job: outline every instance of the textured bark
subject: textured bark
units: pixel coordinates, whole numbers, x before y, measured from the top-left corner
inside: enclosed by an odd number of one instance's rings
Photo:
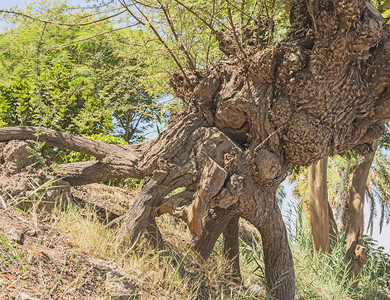
[[[315,163],[309,167],[309,196],[310,216],[310,220],[312,231],[314,253],[316,254],[320,251],[328,253],[330,252],[329,226],[329,210],[327,184],[327,170],[328,158],[326,157]]]
[[[346,226],[347,234],[347,245],[346,256],[347,260],[351,262],[350,268],[352,276],[356,276],[367,261],[367,256],[365,248],[363,245],[364,219],[364,199],[367,183],[369,173],[375,154],[375,150],[370,154],[360,158],[359,164],[353,172],[351,185],[349,191],[349,201],[345,208],[346,219],[347,227]]]
[[[224,243],[224,253],[227,258],[232,262],[232,273],[234,277],[239,278],[241,277],[240,271],[239,254],[239,218],[235,217],[230,220],[225,229],[223,233]]]
[[[59,166],[57,173],[73,186],[115,178],[135,177],[148,179],[146,183],[124,218],[120,238],[124,241],[129,234],[135,239],[151,224],[158,213],[170,213],[184,220],[197,238],[195,247],[205,258],[210,254],[215,242],[233,217],[243,217],[255,225],[262,235],[267,280],[277,299],[294,299],[294,276],[293,263],[286,232],[274,193],[291,165],[309,165],[332,153],[342,153],[353,148],[365,155],[373,150],[372,142],[384,134],[383,120],[389,119],[390,55],[388,28],[381,17],[369,2],[363,0],[351,1],[295,1],[290,12],[294,32],[272,50],[257,40],[257,44],[248,39],[245,49],[235,46],[233,34],[217,33],[221,49],[227,53],[227,57],[202,71],[174,75],[170,83],[178,97],[184,100],[185,110],[176,116],[167,130],[154,141],[140,146],[122,146],[110,145],[40,128],[39,140],[54,146],[82,152],[95,156],[96,161]],[[0,142],[15,139],[35,139],[36,128],[30,127],[0,128]],[[168,194],[178,187],[186,188],[186,197],[167,198]]]
[[[209,211],[205,216],[203,222],[203,226],[204,228],[199,236],[196,238],[194,247],[203,259],[207,259],[210,255],[218,238],[224,231],[226,227],[232,218],[230,212],[220,208],[216,208]]]
[[[268,288],[276,299],[294,299],[295,289],[294,269],[291,251],[289,246],[287,233],[279,207],[275,200],[273,209],[270,209],[266,220],[259,221],[249,220],[257,227],[261,234],[264,254],[265,272],[268,285]]]

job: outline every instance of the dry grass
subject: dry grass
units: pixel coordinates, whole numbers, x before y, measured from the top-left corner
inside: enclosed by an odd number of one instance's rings
[[[243,281],[239,282],[234,280],[230,270],[230,262],[223,257],[221,241],[217,242],[214,252],[210,258],[204,263],[192,248],[192,237],[185,224],[169,216],[161,216],[157,221],[165,242],[167,250],[162,252],[153,248],[146,237],[142,237],[136,244],[120,248],[116,241],[119,227],[108,228],[102,221],[101,215],[90,206],[79,207],[73,203],[66,206],[56,207],[49,212],[45,212],[38,209],[42,196],[37,194],[23,200],[32,203],[27,212],[21,212],[11,203],[7,203],[8,208],[0,211],[0,234],[5,237],[10,227],[26,232],[32,228],[38,234],[27,237],[23,246],[17,244],[8,240],[0,242],[0,299],[15,299],[22,293],[42,299],[106,299],[102,278],[97,278],[91,267],[87,262],[88,257],[96,257],[109,261],[114,261],[127,273],[137,286],[141,299],[262,299],[264,294],[252,290],[249,283],[252,266],[242,267]],[[101,196],[103,191],[93,188],[89,194],[93,199],[94,194]],[[110,187],[105,197],[118,195]]]
[[[213,254],[205,263],[200,258],[191,248],[192,238],[185,224],[168,216],[162,216],[157,221],[168,250],[163,252],[155,250],[149,243],[146,238],[141,238],[136,245],[130,245],[126,248],[119,248],[115,240],[118,228],[107,229],[98,219],[92,210],[87,213],[81,214],[77,207],[70,207],[65,211],[59,211],[53,224],[58,230],[67,234],[77,250],[88,253],[106,260],[114,261],[126,271],[138,286],[143,299],[259,299],[259,295],[249,289],[245,284],[246,280],[251,272],[244,267],[242,271],[245,278],[243,282],[234,281],[230,271],[230,262],[223,258],[221,244],[219,240]]]

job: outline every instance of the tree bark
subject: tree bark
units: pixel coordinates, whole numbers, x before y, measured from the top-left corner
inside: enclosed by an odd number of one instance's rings
[[[130,133],[130,122],[129,117],[127,114],[125,123],[125,127],[124,130],[125,128],[124,140],[127,142],[129,142],[130,138],[131,138]]]
[[[239,258],[239,217],[235,217],[230,220],[225,229],[223,233],[224,243],[224,253],[225,255],[231,263],[232,275],[236,278],[241,278]]]
[[[231,213],[221,208],[216,208],[209,211],[205,216],[203,220],[203,229],[201,233],[195,240],[195,244],[194,248],[200,255],[203,259],[207,259],[211,254],[215,244],[221,234],[222,234],[232,218]]]
[[[319,251],[330,252],[329,226],[329,217],[327,181],[327,170],[328,158],[326,157],[315,163],[309,167],[309,196],[310,218],[310,222],[312,230],[313,246],[314,252],[316,255]]]
[[[364,0],[316,1],[295,0],[290,15],[298,21],[293,24],[294,32],[272,49],[259,42],[245,41],[246,49],[238,49],[228,33],[215,32],[221,48],[228,54],[225,59],[197,72],[187,71],[173,75],[170,83],[176,95],[184,101],[185,109],[174,117],[169,128],[154,141],[143,145],[111,145],[40,128],[39,140],[53,146],[81,152],[97,157],[95,161],[63,165],[57,170],[58,174],[73,185],[83,184],[120,177],[146,178],[147,182],[124,218],[120,239],[124,241],[129,234],[134,241],[151,224],[156,213],[163,208],[187,222],[192,233],[198,236],[195,247],[205,257],[209,256],[217,239],[233,217],[243,217],[256,226],[262,235],[266,277],[274,297],[285,300],[294,299],[294,274],[292,257],[284,224],[274,196],[276,189],[292,165],[310,165],[332,153],[342,153],[353,148],[364,154],[372,149],[372,142],[384,134],[384,120],[389,119],[390,55],[388,28],[369,2]],[[35,127],[17,127],[13,128],[0,128],[0,142],[15,139],[37,139]],[[180,187],[192,193],[183,203],[165,198],[169,193]],[[356,200],[351,200],[351,207],[355,205]],[[226,234],[236,231],[233,227]],[[359,204],[355,210],[361,212]],[[358,196],[358,187],[354,185]]]
[[[346,212],[345,214],[347,219],[346,222],[347,239],[346,258],[350,263],[350,268],[351,276],[355,277],[367,261],[367,256],[365,248],[363,245],[364,219],[364,199],[367,183],[369,173],[376,151],[374,151],[370,154],[365,156],[361,156],[358,164],[352,175],[352,180],[349,192],[349,201],[345,208]]]
[[[294,299],[295,291],[295,281],[294,268],[292,256],[288,241],[287,231],[284,224],[281,213],[276,200],[274,201],[273,208],[268,211],[267,218],[266,220],[250,220],[258,229],[261,235],[264,255],[265,271],[269,292],[275,299]]]

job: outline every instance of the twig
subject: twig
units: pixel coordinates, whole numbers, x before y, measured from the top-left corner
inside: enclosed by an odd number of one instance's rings
[[[209,57],[211,45],[211,41],[212,31],[210,31],[208,45],[206,53],[206,65],[209,65]],[[214,20],[215,14],[215,0],[213,0],[213,5],[212,14],[210,22],[210,26],[212,26]]]
[[[161,37],[157,30],[155,28],[151,23],[145,14],[134,4],[134,7],[138,10],[148,23],[149,26],[155,34],[159,40],[166,49],[171,56],[182,73],[185,79],[188,84],[192,85],[191,82],[188,77],[180,63],[176,57],[168,46]],[[132,13],[125,2],[125,0],[119,0],[119,1],[134,18],[139,22],[144,25],[147,23],[143,22]]]
[[[186,58],[191,70],[195,72],[196,70],[196,68],[189,54],[184,47],[182,43],[180,43],[178,35],[175,29],[169,13],[169,10],[163,6],[163,5],[160,0],[157,0],[160,5],[160,6],[163,11],[170,28],[173,34],[175,39],[179,46],[179,50],[180,48],[182,51],[186,57]]]
[[[242,19],[244,15],[245,16],[251,19],[256,22],[257,22],[251,15],[245,12],[245,8],[244,10],[241,5],[241,8],[236,6],[235,4],[228,0],[225,0],[227,3],[235,9],[239,11],[242,15]],[[245,2],[244,0],[243,2]]]
[[[275,5],[276,0],[273,0],[271,10],[272,8],[272,13],[271,18],[268,14],[268,9],[266,5],[268,18],[269,26],[269,30],[268,45],[270,45],[272,40],[273,40],[274,25],[274,21]]]
[[[244,19],[245,7],[245,0],[242,0],[241,5],[241,31],[242,31],[244,23]]]
[[[64,23],[46,20],[42,20],[26,14],[18,12],[5,10],[0,10],[0,13],[7,13],[17,15],[31,19],[35,21],[47,24],[50,24],[64,26],[68,26],[72,27],[77,26],[85,26],[104,21],[117,16],[125,12],[127,10],[124,10],[116,14],[97,20],[85,23],[77,24]]]
[[[224,45],[231,55],[233,55],[243,63],[241,59],[232,48],[228,45],[219,32],[216,31],[205,19],[201,17],[193,10],[178,0],[173,0],[182,6],[191,13],[204,23],[207,27],[211,29],[212,33],[214,34],[216,38],[219,42],[224,43]]]
[[[262,2],[260,6],[259,7],[258,21],[256,35],[256,42],[258,46],[259,42],[260,35],[261,19],[261,15],[265,5],[266,8],[266,0],[262,0]],[[268,10],[266,10],[267,16],[268,18]]]
[[[76,43],[85,41],[93,38],[107,34],[113,32],[129,28],[139,25],[139,23],[135,23],[137,24],[130,25],[123,27],[118,28],[101,33],[85,38],[57,46],[52,47],[44,49],[43,49],[44,51],[49,50],[56,49],[71,45]]]
[[[134,0],[134,2],[143,6],[146,7],[157,10],[161,9],[159,8],[161,7],[153,6],[149,4],[144,3],[137,0]]]
[[[234,25],[231,13],[231,10],[229,4],[227,7],[228,18],[229,24],[230,22],[231,29],[233,33],[234,38],[239,49],[239,50],[245,59],[246,57],[246,55],[242,47],[241,42],[238,38],[236,31],[236,29]]]
[[[40,39],[37,45],[37,54],[36,65],[37,79],[37,81],[40,74],[39,73],[39,60],[40,50],[42,42],[43,37],[47,24],[45,21],[44,25],[40,38]]]
[[[257,21],[257,20],[253,18],[253,15],[258,3],[257,4],[257,0],[255,0],[253,6],[253,7],[250,13],[246,23],[244,26],[245,27],[247,27],[250,21],[253,20],[255,23],[256,25]]]

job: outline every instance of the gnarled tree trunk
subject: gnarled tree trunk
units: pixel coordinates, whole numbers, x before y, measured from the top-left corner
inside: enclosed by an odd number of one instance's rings
[[[262,237],[267,281],[277,299],[294,299],[294,267],[286,230],[275,196],[276,190],[291,165],[309,165],[333,152],[338,154],[354,147],[362,153],[372,152],[371,142],[384,134],[383,121],[390,118],[390,88],[389,40],[383,19],[367,0],[323,1],[295,1],[291,9],[291,19],[300,20],[293,25],[294,33],[272,50],[261,44],[254,46],[248,41],[243,58],[242,50],[227,41],[225,47],[233,55],[201,72],[173,76],[171,84],[177,94],[185,103],[185,110],[176,116],[169,128],[156,140],[143,145],[120,146],[107,144],[40,128],[40,135],[35,135],[37,128],[28,127],[0,128],[0,141],[19,139],[38,139],[56,147],[66,148],[95,156],[97,160],[58,166],[57,173],[74,186],[116,178],[146,178],[146,183],[126,215],[122,227],[121,239],[131,236],[134,240],[149,228],[159,237],[154,218],[163,213],[169,213],[185,221],[194,235],[198,237],[196,246],[207,258],[220,234],[236,235],[236,231],[230,229],[232,219],[239,217],[245,218],[257,227]],[[186,190],[178,196],[166,197],[170,192],[180,186]],[[235,242],[227,245],[227,249],[236,248]],[[211,211],[217,212],[215,218],[209,216]],[[210,227],[217,223],[217,228]]]

